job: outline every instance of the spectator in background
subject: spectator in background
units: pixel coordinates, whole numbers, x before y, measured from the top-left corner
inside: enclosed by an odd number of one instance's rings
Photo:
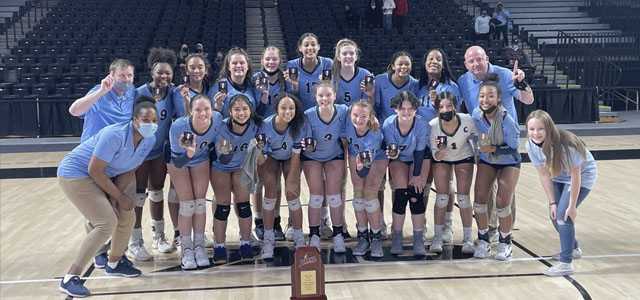
[[[474,25],[476,36],[476,40],[480,40],[484,39],[488,42],[490,41],[490,37],[489,33],[490,29],[490,23],[491,17],[488,16],[487,9],[482,9],[481,14],[481,15],[476,18],[475,23],[475,27]]]
[[[368,2],[370,2],[366,7],[366,16],[367,26],[370,28],[377,28],[381,27],[382,13],[382,1],[380,0],[371,0]]]
[[[351,28],[358,29],[359,27],[359,17],[356,10],[347,5],[344,6],[345,10],[345,15],[348,23]]]
[[[204,52],[204,49],[203,44],[199,43],[197,43],[196,46],[196,53],[202,54],[207,60],[208,58],[208,53]]]
[[[403,25],[405,16],[408,14],[408,7],[407,0],[395,0],[395,4],[396,8],[393,12],[393,17],[394,21],[393,21],[396,26],[400,35],[403,33]]]
[[[499,40],[501,33],[504,38],[504,46],[508,46],[509,42],[508,41],[508,33],[507,35],[509,19],[510,15],[508,11],[502,7],[504,6],[502,2],[498,2],[497,7],[492,16],[495,19],[500,22],[496,24],[496,29],[494,39]]]
[[[187,44],[182,44],[180,50],[178,54],[178,65],[180,69],[181,73],[179,74],[186,74],[186,58],[189,54],[189,48]]]
[[[392,28],[392,18],[393,10],[396,8],[394,0],[384,0],[382,8],[383,18],[383,28],[388,30]]]

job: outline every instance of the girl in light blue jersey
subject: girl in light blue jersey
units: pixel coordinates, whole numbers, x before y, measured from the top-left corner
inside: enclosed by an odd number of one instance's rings
[[[336,44],[335,51],[335,55],[333,59],[332,80],[336,86],[337,92],[336,103],[351,106],[351,103],[359,99],[368,99],[374,102],[375,88],[373,81],[367,89],[364,83],[365,77],[371,77],[372,75],[369,71],[358,66],[361,55],[361,51],[355,42],[349,39],[342,39]]]
[[[81,272],[98,250],[107,240],[111,238],[111,248],[106,267],[106,275],[126,277],[135,277],[141,274],[123,254],[135,220],[134,205],[135,185],[132,179],[136,169],[148,155],[153,148],[158,121],[157,110],[153,98],[141,96],[136,99],[132,120],[126,122],[113,124],[104,128],[70,152],[62,160],[57,171],[59,185],[65,194],[78,209],[83,216],[92,223],[94,227],[85,238],[73,263],[60,283],[59,290],[73,297],[85,297],[91,294],[80,279]]]
[[[390,159],[389,168],[395,192],[395,197],[393,203],[392,244],[390,253],[396,255],[402,254],[403,250],[403,229],[407,203],[410,207],[413,228],[413,255],[422,256],[426,255],[424,243],[424,217],[426,209],[422,196],[423,190],[425,186],[430,167],[430,150],[428,146],[428,138],[430,131],[429,124],[419,116],[416,112],[420,104],[417,98],[413,93],[405,91],[392,98],[391,104],[396,113],[385,120],[383,127],[383,131],[387,147],[395,144],[398,154],[387,153]]]
[[[158,112],[158,129],[155,134],[156,142],[151,152],[136,172],[136,193],[135,204],[136,220],[128,248],[128,252],[135,260],[142,261],[150,260],[152,256],[145,250],[141,227],[142,213],[147,194],[150,201],[151,225],[153,236],[153,248],[162,253],[168,253],[174,250],[173,245],[167,241],[164,231],[165,226],[163,216],[164,200],[163,191],[167,169],[166,163],[163,156],[164,144],[168,139],[170,126],[175,110],[172,100],[172,93],[175,88],[171,85],[173,78],[173,68],[177,62],[177,56],[173,50],[161,48],[151,48],[147,58],[148,66],[151,71],[152,81],[137,88],[138,94],[150,96],[155,99]],[[178,203],[169,203],[170,213],[173,225],[177,226],[178,211],[179,207]]]
[[[242,94],[248,98],[254,110],[263,97],[267,97],[256,89],[252,80],[252,75],[251,62],[248,53],[243,49],[238,47],[234,47],[225,55],[224,63],[218,75],[218,79],[208,93],[209,97],[214,100],[214,109],[222,114],[225,118],[229,117],[229,109],[228,105],[232,97],[238,94]],[[226,91],[220,89],[220,84],[226,85]]]
[[[186,64],[186,73],[189,77],[189,82],[184,82],[175,89],[172,96],[175,108],[175,116],[180,117],[191,112],[189,103],[193,97],[199,94],[209,95],[210,85],[206,79],[210,66],[206,58],[202,54],[194,53],[187,56],[185,60]]]
[[[198,94],[190,100],[190,114],[175,121],[171,126],[169,139],[171,143],[171,162],[168,167],[169,172],[176,189],[180,204],[178,221],[181,238],[181,257],[182,269],[189,270],[209,266],[209,260],[204,250],[205,244],[205,238],[204,234],[206,222],[206,193],[208,189],[210,168],[210,155],[222,123],[222,114],[213,111],[211,101],[206,95]],[[192,230],[194,234],[192,239]]]
[[[537,169],[543,188],[549,202],[549,216],[560,237],[561,252],[551,257],[561,262],[543,271],[546,276],[562,276],[574,274],[572,260],[581,257],[582,252],[575,237],[575,225],[578,208],[594,186],[597,176],[597,168],[594,158],[583,142],[571,132],[556,127],[551,117],[546,111],[536,110],[529,115],[526,122],[528,138],[526,148],[532,163]]]
[[[393,54],[387,69],[387,73],[377,75],[375,79],[375,96],[376,114],[380,120],[385,120],[390,116],[396,113],[391,106],[391,99],[403,91],[410,91],[414,96],[417,92],[418,80],[411,76],[413,60],[412,55],[405,51],[398,51]]]
[[[370,249],[372,257],[383,257],[381,229],[381,214],[378,196],[380,186],[387,170],[388,160],[383,147],[384,137],[374,111],[373,106],[368,99],[361,99],[354,102],[350,109],[350,115],[346,122],[341,136],[349,146],[349,167],[353,188],[353,204],[356,216],[358,232],[358,243],[353,250],[353,255],[365,255]],[[371,226],[371,233],[368,232]]]
[[[304,151],[302,157],[304,171],[310,193],[309,208],[310,246],[316,246],[320,251],[320,235],[321,211],[324,195],[327,195],[333,229],[334,252],[342,253],[346,251],[342,234],[343,216],[343,200],[340,192],[345,169],[344,145],[340,140],[340,134],[349,112],[346,105],[334,104],[336,95],[333,83],[329,81],[319,81],[316,86],[315,92],[316,106],[305,111],[307,119],[308,136],[306,138],[312,137],[316,143],[307,146],[306,141],[303,146]]]
[[[280,67],[282,60],[280,51],[277,47],[271,46],[267,46],[263,51],[261,58],[262,71],[258,72],[253,75],[253,81],[259,88],[259,80],[266,77],[268,81],[265,90],[257,89],[264,94],[256,109],[257,113],[262,117],[273,116],[276,108],[274,104],[276,98],[291,89],[291,85],[285,79],[285,72],[280,72]],[[264,224],[262,216],[262,204],[263,200],[262,195],[263,186],[261,181],[257,187],[255,192],[252,196],[252,201],[255,219],[255,235],[259,240],[263,240],[264,228]],[[279,213],[280,205],[281,187],[280,180],[278,180],[276,186],[278,187],[276,197],[275,218],[274,222],[275,226],[273,229],[276,240],[285,240],[285,235],[280,224],[281,220]]]
[[[473,111],[473,118],[480,136],[478,146],[480,151],[474,192],[475,196],[474,207],[475,216],[478,228],[478,243],[473,256],[480,258],[485,258],[490,254],[491,244],[488,233],[488,217],[487,210],[488,196],[491,186],[496,179],[498,180],[498,188],[496,196],[496,205],[499,222],[499,241],[498,250],[495,256],[497,260],[510,260],[512,255],[511,230],[512,225],[511,200],[519,177],[521,157],[518,151],[520,130],[517,124],[502,105],[500,101],[501,93],[498,74],[490,72],[479,91],[479,107]]]
[[[280,184],[280,177],[283,173],[285,178],[285,193],[289,209],[289,213],[293,230],[293,241],[296,248],[304,245],[305,240],[302,230],[302,211],[299,198],[301,166],[300,162],[301,140],[307,135],[305,131],[305,117],[300,101],[294,96],[286,93],[277,96],[274,103],[277,113],[265,119],[259,131],[266,136],[266,143],[262,150],[263,154],[267,156],[264,165],[259,167],[259,176],[265,187],[265,195],[263,202],[262,211],[264,215],[264,236],[261,257],[265,259],[273,258],[273,254],[276,238],[274,231],[275,225],[279,218],[274,218],[274,210],[278,209],[277,205],[279,201],[278,192]]]
[[[298,78],[294,80],[287,73],[287,79],[292,86],[292,92],[297,92],[305,110],[316,106],[315,94],[316,96],[314,84],[318,81],[323,71],[332,69],[332,60],[325,57],[317,56],[320,49],[318,37],[312,33],[304,33],[299,38],[297,44],[297,50],[301,57],[288,61],[285,72],[289,72],[290,68],[295,68],[298,73]]]
[[[262,122],[261,117],[257,115],[250,99],[242,94],[237,94],[230,99],[228,107],[230,117],[225,119],[215,140],[217,145],[215,149],[217,158],[211,162],[210,180],[216,199],[216,209],[214,215],[214,263],[223,264],[227,262],[226,236],[227,220],[231,209],[230,205],[232,193],[238,218],[240,234],[240,254],[243,261],[253,261],[253,256],[250,245],[251,223],[252,212],[249,201],[249,192],[248,185],[241,185],[241,179],[245,171],[252,174],[257,167],[252,161],[244,162],[245,156],[253,156],[252,151],[258,151],[257,158],[257,164],[261,166],[264,162],[264,158],[261,154],[260,145],[256,145],[255,137],[258,132]]]

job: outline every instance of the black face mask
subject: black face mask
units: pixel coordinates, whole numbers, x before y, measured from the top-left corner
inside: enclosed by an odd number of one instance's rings
[[[187,53],[188,53],[188,48],[182,48],[182,52]]]
[[[448,112],[440,113],[439,116],[441,119],[448,122],[452,120],[455,114],[455,111],[450,111]]]
[[[203,54],[203,49],[196,49],[196,52],[201,54],[202,52]]]
[[[496,110],[497,106],[494,105],[489,108],[485,110],[481,108],[481,110],[482,110],[484,114],[490,114],[494,112]]]
[[[246,122],[242,123],[239,122],[234,119],[232,119],[232,122],[237,125],[240,126],[244,126],[248,124],[249,120],[249,118]]]
[[[263,70],[263,72],[267,74],[268,76],[272,76],[276,74],[281,70],[278,69],[274,70],[276,71],[271,72],[267,71],[264,67]]]
[[[542,148],[544,141],[540,143],[537,143],[532,140],[531,139],[532,143],[533,143],[537,146],[541,148]]]

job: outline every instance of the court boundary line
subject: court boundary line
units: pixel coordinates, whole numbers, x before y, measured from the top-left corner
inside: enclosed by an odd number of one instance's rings
[[[404,261],[382,262],[350,264],[339,264],[325,265],[325,269],[344,268],[392,266],[407,265],[424,265],[447,264],[484,263],[505,264],[505,262],[492,259],[468,259],[466,260],[452,260],[440,261],[436,260]],[[180,276],[188,275],[193,276],[222,274],[237,273],[262,272],[285,270],[291,269],[289,265],[288,266],[272,267],[245,269],[213,270],[209,269],[198,271],[180,271],[156,273],[155,271],[148,273],[144,273],[139,277],[157,277]],[[23,280],[6,280],[0,281],[0,285],[34,283],[59,282],[63,277],[56,277],[52,278]],[[632,257],[640,257],[640,253],[630,253],[628,254],[618,254],[588,255],[582,256],[581,260],[588,259]],[[551,256],[541,256],[539,257],[528,257],[511,259],[509,262],[545,261],[551,258]],[[108,276],[97,276],[93,277],[82,277],[83,280],[99,280],[108,279],[112,280],[125,279],[132,279],[130,278]]]

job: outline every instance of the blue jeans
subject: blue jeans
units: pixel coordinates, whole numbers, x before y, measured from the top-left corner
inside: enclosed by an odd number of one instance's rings
[[[386,14],[384,15],[383,16],[383,28],[386,29],[391,29],[392,27],[392,14]]]
[[[578,241],[575,238],[575,230],[573,222],[569,217],[566,222],[564,220],[565,214],[570,202],[570,185],[563,183],[553,182],[554,197],[557,204],[556,216],[556,220],[551,220],[559,234],[561,246],[561,257],[560,261],[566,263],[571,263],[573,258],[573,250],[579,247]],[[579,193],[576,207],[579,207],[582,202],[590,192],[590,190],[581,186]]]

